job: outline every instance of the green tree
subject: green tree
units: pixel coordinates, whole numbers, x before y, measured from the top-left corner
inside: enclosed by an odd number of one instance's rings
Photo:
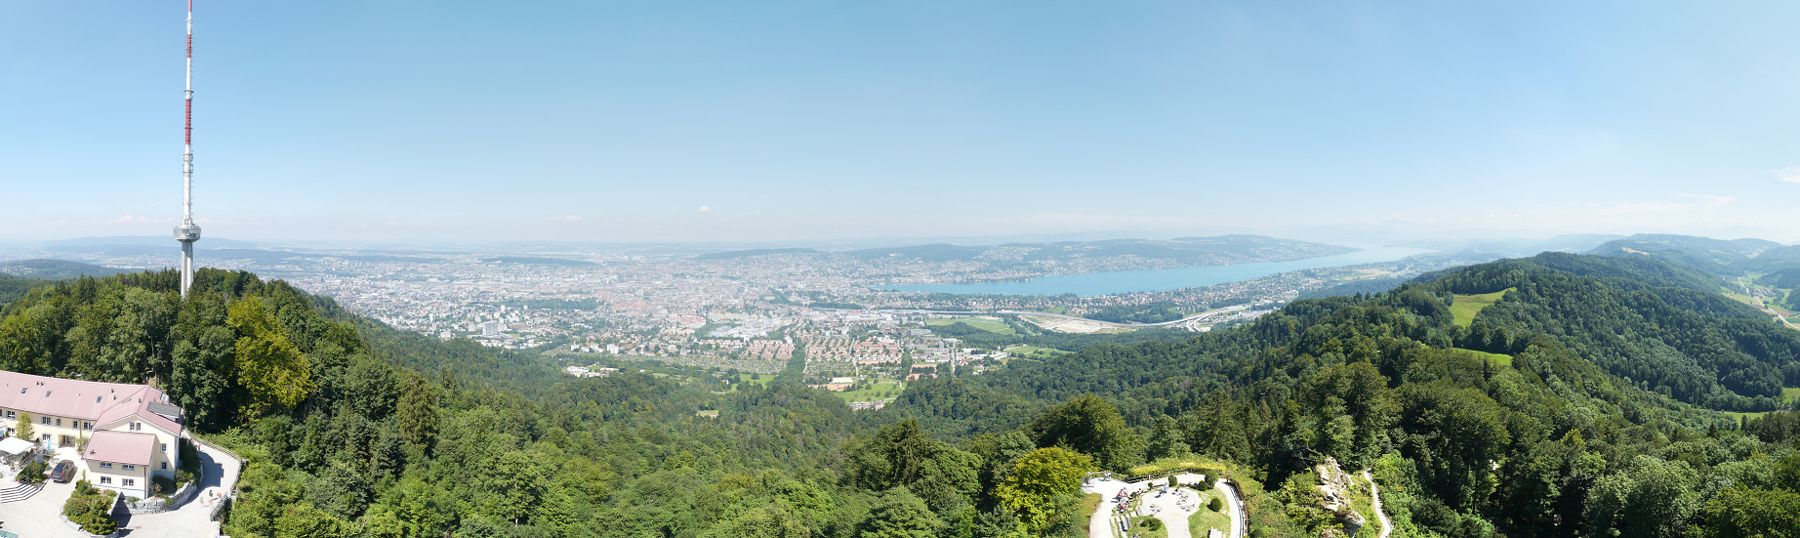
[[[229,328],[220,325],[194,329],[198,334],[182,336],[176,343],[171,353],[173,368],[167,384],[169,395],[184,409],[193,425],[204,430],[222,429],[230,425],[234,408],[229,398],[232,382],[230,376],[235,354],[235,338]]]
[[[428,451],[435,443],[441,417],[438,388],[419,375],[407,375],[402,383],[396,402],[395,413],[396,426],[402,435],[403,440],[420,452]]]
[[[1149,439],[1147,453],[1147,459],[1153,461],[1161,458],[1186,455],[1190,452],[1189,447],[1184,439],[1185,436],[1175,418],[1163,414],[1155,419]]]
[[[1740,487],[1731,487],[1704,506],[1703,513],[1708,536],[1719,538],[1800,538],[1800,492],[1788,490],[1759,490]]]
[[[478,482],[487,493],[477,499],[477,508],[483,513],[517,524],[528,523],[540,504],[550,477],[552,469],[543,455],[532,451],[508,451],[481,473],[485,477]]]
[[[1454,508],[1472,509],[1487,497],[1498,486],[1492,471],[1493,464],[1503,459],[1511,437],[1505,423],[1506,410],[1482,391],[1440,382],[1402,387],[1401,396],[1405,412],[1399,425],[1409,434],[1402,453],[1418,462],[1422,482]]]
[[[1700,475],[1685,462],[1669,462],[1650,456],[1638,456],[1627,469],[1601,478],[1591,487],[1582,516],[1584,533],[1591,537],[1634,536],[1661,538],[1681,536],[1701,505],[1701,494],[1693,489]]]
[[[17,418],[15,432],[16,436],[25,440],[36,442],[33,419],[31,414],[24,412],[19,412]]]
[[[1121,470],[1141,462],[1144,451],[1143,443],[1125,423],[1117,408],[1099,396],[1085,395],[1050,409],[1040,416],[1029,426],[1038,447],[1065,446],[1093,457],[1105,468]]]
[[[228,324],[238,336],[235,346],[235,379],[248,395],[240,411],[240,418],[253,419],[272,409],[295,406],[311,392],[310,368],[307,359],[290,340],[263,301],[255,295],[248,295],[230,306],[228,313]]]
[[[24,308],[0,320],[0,369],[35,374],[52,374],[59,368],[56,362],[57,351],[61,343],[59,324],[60,315],[52,304],[38,303]]]
[[[927,507],[922,500],[903,487],[896,487],[883,493],[871,508],[868,516],[857,525],[856,536],[860,538],[931,538],[937,535],[938,529],[944,525]]]
[[[1093,459],[1084,454],[1058,447],[1036,449],[1019,458],[1010,471],[996,488],[994,494],[1000,505],[1015,514],[1023,525],[1035,536],[1048,535],[1054,530],[1070,523],[1079,495],[1082,480],[1094,467]]]
[[[355,535],[355,527],[343,519],[303,502],[288,507],[275,522],[275,536],[282,538],[344,538]]]
[[[458,512],[455,502],[445,490],[432,486],[419,477],[407,477],[387,491],[378,503],[370,507],[368,518],[382,520],[385,528],[396,529],[400,536],[417,537],[443,536],[453,528]]]
[[[849,461],[845,475],[856,486],[875,491],[879,491],[914,483],[921,478],[927,460],[940,449],[940,445],[923,432],[915,420],[908,419],[882,428],[867,440],[853,443],[846,448]]]

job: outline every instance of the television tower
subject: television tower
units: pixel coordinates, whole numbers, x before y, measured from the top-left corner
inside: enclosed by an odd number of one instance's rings
[[[182,254],[180,266],[180,296],[186,298],[192,285],[194,273],[193,256],[194,243],[200,239],[202,229],[194,223],[192,212],[192,187],[193,155],[191,146],[192,130],[192,105],[194,92],[192,91],[193,9],[192,0],[188,0],[186,24],[187,32],[185,90],[184,94],[185,110],[184,150],[183,157],[183,223],[174,229],[174,237],[182,245]]]

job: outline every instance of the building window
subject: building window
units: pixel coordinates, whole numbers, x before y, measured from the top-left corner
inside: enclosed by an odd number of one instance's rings
[[[160,446],[161,446],[161,450],[166,453],[168,449],[167,443],[161,443]]]
[[[109,462],[102,462],[98,465],[103,469],[109,469],[113,468],[113,464]]]
[[[122,470],[131,471],[136,469],[135,465],[129,464],[124,464],[122,468],[124,469]]]
[[[63,419],[59,418],[58,417],[55,421],[55,425],[58,427],[62,427],[63,425]]]
[[[16,419],[17,416],[16,411],[8,410],[6,413],[6,418],[11,419]]]
[[[165,460],[165,462],[160,462],[161,471],[162,470],[167,470],[168,468],[168,464]]]
[[[110,485],[112,482],[112,477],[108,476],[102,476],[100,479],[100,483]]]
[[[135,480],[130,478],[126,478],[122,480],[122,485],[126,487],[130,487],[134,486]]]
[[[141,431],[141,423],[135,422],[131,422],[129,428],[129,430],[134,432]]]
[[[89,431],[93,430],[93,424],[90,422],[84,422],[84,429],[89,430]]]
[[[45,416],[47,417],[41,417],[40,422],[44,425],[49,425],[51,420],[50,417]]]

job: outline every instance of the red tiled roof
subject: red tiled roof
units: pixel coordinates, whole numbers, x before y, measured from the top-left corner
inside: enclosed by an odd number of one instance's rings
[[[82,456],[84,460],[88,460],[148,466],[152,456],[156,451],[157,438],[154,434],[113,431],[98,431],[89,440],[87,449]]]
[[[134,415],[170,433],[179,435],[182,431],[181,424],[149,411],[151,402],[164,402],[168,399],[163,392],[148,385],[98,382],[47,377],[0,370],[0,408],[11,409],[42,416],[46,415],[92,421],[97,429]]]

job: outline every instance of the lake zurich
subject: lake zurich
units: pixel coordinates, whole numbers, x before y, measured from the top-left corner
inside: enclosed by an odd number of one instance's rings
[[[1344,254],[1287,261],[1133,271],[1119,271],[1049,276],[1025,280],[967,283],[902,284],[884,287],[896,291],[932,293],[1010,295],[1053,295],[1070,294],[1088,296],[1181,289],[1254,279],[1287,272],[1396,261],[1410,256],[1434,252],[1428,249],[1405,247],[1374,247]]]

